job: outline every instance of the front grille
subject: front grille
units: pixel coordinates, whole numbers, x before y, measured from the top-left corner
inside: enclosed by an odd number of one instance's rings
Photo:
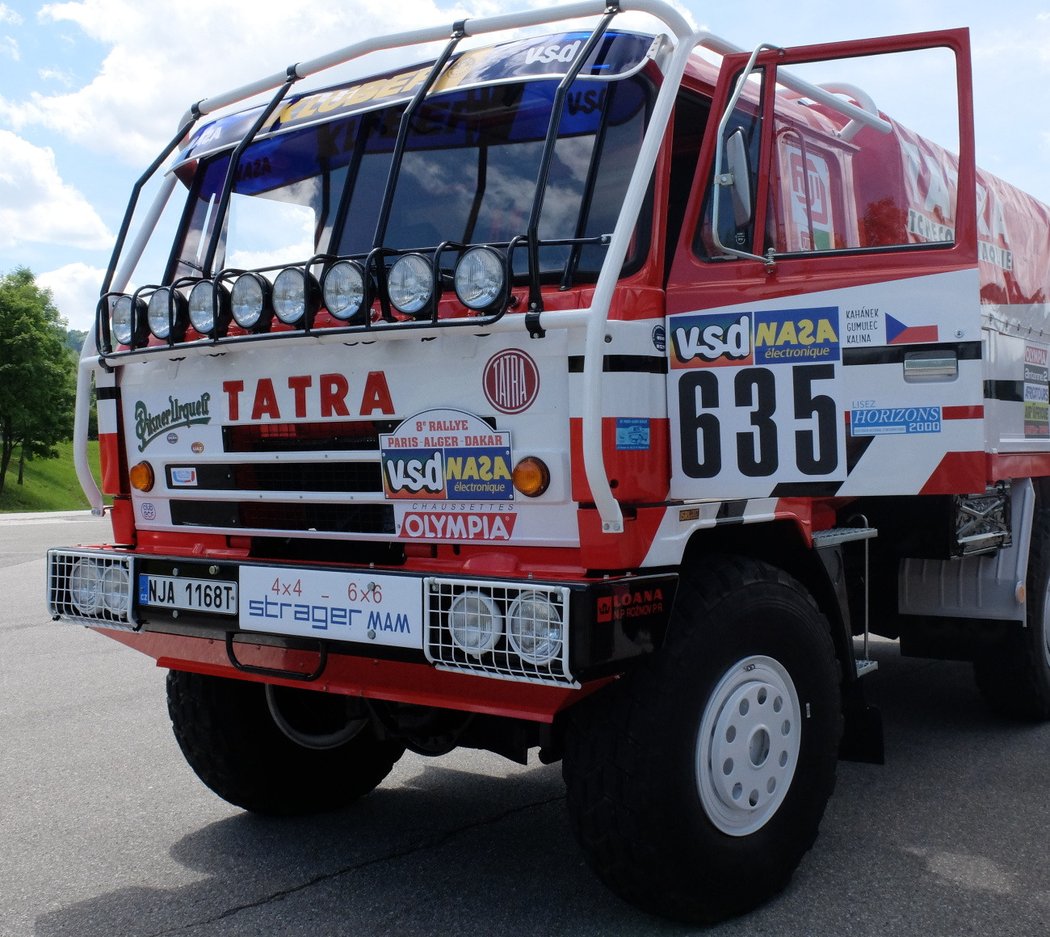
[[[54,618],[62,618],[82,624],[132,630],[135,626],[130,617],[132,576],[130,558],[106,552],[53,550],[48,550],[47,583],[48,610]]]
[[[567,588],[530,583],[453,580],[430,578],[425,581],[426,657],[439,668],[516,681],[549,685],[578,686],[569,669],[569,592]],[[560,632],[560,642],[555,653],[548,659],[537,660],[527,647],[523,657],[520,637],[516,645],[510,634],[511,618]],[[537,598],[545,601],[553,611],[553,617],[539,621],[535,616],[521,615],[521,609],[535,607]],[[487,624],[490,609],[498,616],[498,626],[489,632]],[[453,617],[461,628],[459,641],[453,635]],[[558,627],[550,629],[549,624],[556,619]],[[484,615],[475,614],[481,609],[486,610]]]
[[[280,423],[223,427],[223,447],[225,452],[261,453],[295,451],[379,451],[379,434],[392,432],[397,424],[389,421],[344,421],[308,423]]]
[[[194,488],[200,490],[344,492],[376,492],[382,490],[382,480],[378,463],[332,462],[285,462],[188,465],[171,464],[167,467],[169,487],[179,488],[172,480],[181,468],[195,472]]]
[[[393,508],[387,505],[355,504],[212,501],[194,501],[172,500],[170,507],[172,523],[176,525],[228,529],[249,529],[333,533],[394,535]]]

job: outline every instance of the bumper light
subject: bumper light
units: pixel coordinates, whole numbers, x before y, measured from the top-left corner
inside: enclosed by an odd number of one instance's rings
[[[425,312],[433,296],[433,274],[430,262],[420,254],[406,254],[398,259],[390,268],[387,278],[388,295],[393,306],[401,313],[417,316]]]
[[[561,655],[563,636],[562,620],[557,608],[544,593],[536,592],[523,592],[510,606],[507,617],[508,621],[507,627],[508,637],[512,648],[523,660],[536,665],[546,665]]]
[[[53,549],[48,551],[47,574],[47,586],[48,608],[53,617],[91,626],[129,630],[135,630],[136,624],[131,619],[131,559],[113,552],[87,552],[76,550]]]
[[[450,579],[431,577],[424,580],[424,649],[427,659],[439,669],[525,683],[562,686],[579,686],[569,668],[570,589],[564,586],[518,581],[487,581],[483,584],[467,579]]]
[[[121,565],[110,565],[101,575],[101,606],[103,610],[117,617],[126,617],[129,609],[129,591],[130,579],[127,569]]]
[[[456,267],[454,277],[454,286],[457,297],[467,307],[476,311],[483,311],[497,308],[505,293],[506,281],[504,263],[499,254],[490,248],[480,247],[470,249],[464,253]]]
[[[478,657],[493,649],[503,634],[503,617],[492,598],[476,590],[462,592],[454,599],[449,610],[449,626],[453,642],[467,654]]]
[[[83,615],[88,616],[94,615],[100,609],[100,599],[99,594],[102,580],[102,576],[98,563],[90,558],[82,558],[73,563],[69,573],[68,584],[69,598],[74,608]]]

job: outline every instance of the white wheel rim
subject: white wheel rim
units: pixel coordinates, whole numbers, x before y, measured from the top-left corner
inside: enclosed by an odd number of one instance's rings
[[[267,684],[265,688],[266,701],[270,714],[276,725],[287,738],[304,748],[321,751],[339,747],[357,736],[369,723],[368,718],[348,719],[344,725],[331,733],[310,733],[300,730],[290,722],[280,707],[274,686]]]
[[[778,810],[790,787],[797,766],[801,742],[801,710],[794,684],[787,670],[773,658],[753,655],[736,663],[724,675],[708,699],[697,738],[696,781],[701,803],[709,819],[721,832],[734,836],[746,836],[763,827]]]

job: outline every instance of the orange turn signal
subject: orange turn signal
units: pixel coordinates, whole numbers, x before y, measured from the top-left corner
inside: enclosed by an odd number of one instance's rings
[[[527,497],[537,497],[543,494],[548,489],[550,482],[550,472],[545,463],[537,457],[529,456],[519,461],[514,467],[512,476],[514,488]]]
[[[129,471],[129,479],[131,486],[137,490],[144,492],[148,492],[153,488],[155,481],[155,476],[152,467],[149,463],[144,461],[136,464]]]

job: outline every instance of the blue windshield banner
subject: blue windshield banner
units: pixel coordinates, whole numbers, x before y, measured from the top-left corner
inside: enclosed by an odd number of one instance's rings
[[[439,79],[431,93],[438,94],[460,88],[535,78],[556,77],[566,74],[590,34],[586,32],[573,32],[522,40],[465,52],[455,58]],[[277,110],[263,130],[262,135],[345,115],[409,98],[427,78],[431,68],[429,64],[291,98]],[[628,74],[643,63],[654,41],[652,36],[610,31],[598,43],[581,70],[580,79],[609,79]],[[258,116],[261,107],[215,120],[197,131],[176,162],[183,163],[201,154],[234,145],[240,141]]]

